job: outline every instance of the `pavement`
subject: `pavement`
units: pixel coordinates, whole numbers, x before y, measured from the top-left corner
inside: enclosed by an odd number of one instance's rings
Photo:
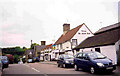
[[[41,62],[39,63],[46,64],[50,64],[57,65],[57,61],[43,61],[45,62]]]

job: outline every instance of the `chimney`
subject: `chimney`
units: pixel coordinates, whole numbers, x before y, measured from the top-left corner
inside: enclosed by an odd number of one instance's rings
[[[70,29],[70,24],[65,23],[64,25],[63,23],[63,35],[65,35]]]
[[[41,41],[41,45],[46,45],[46,41]]]

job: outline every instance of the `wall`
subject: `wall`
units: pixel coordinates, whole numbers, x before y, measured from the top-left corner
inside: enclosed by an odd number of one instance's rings
[[[111,59],[117,64],[117,57],[116,52],[115,45],[110,45],[108,46],[104,46],[99,49],[101,49],[101,53],[102,53],[107,56],[107,57]]]
[[[72,39],[77,39],[77,44],[79,45],[82,41],[91,36],[93,36],[93,35],[88,29],[85,25],[83,25],[74,36],[71,40],[72,42]],[[73,49],[75,46],[72,46]],[[82,34],[83,33],[85,34]]]
[[[69,41],[67,41],[63,43],[62,46],[64,50],[71,50],[71,42]]]
[[[119,66],[120,64],[120,39],[119,41],[115,43],[116,50],[117,56],[117,61]]]

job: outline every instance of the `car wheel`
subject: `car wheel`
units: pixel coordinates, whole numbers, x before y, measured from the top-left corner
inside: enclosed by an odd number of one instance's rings
[[[77,65],[75,63],[74,67],[75,71],[78,71],[79,69]]]
[[[95,71],[94,67],[91,67],[90,69],[90,73],[93,74],[95,73]]]
[[[62,64],[62,68],[66,68],[66,64]]]
[[[60,67],[60,64],[57,64],[58,67]]]

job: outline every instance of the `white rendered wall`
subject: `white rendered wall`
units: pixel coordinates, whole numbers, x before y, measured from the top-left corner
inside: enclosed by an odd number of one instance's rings
[[[64,50],[71,50],[71,42],[69,41],[67,41],[63,43],[62,46]]]
[[[84,40],[89,37],[94,35],[88,30],[88,29],[84,24],[77,32],[72,39],[77,39],[78,46],[83,40]],[[83,30],[87,32],[85,32],[81,31]],[[82,34],[82,33],[86,33],[87,34]],[[80,33],[80,34],[79,35],[79,33]],[[88,33],[89,33],[89,34],[88,35]]]
[[[117,64],[117,59],[116,52],[115,45],[110,45],[108,46],[104,46],[100,48],[101,52],[102,53],[106,56],[112,60]]]

